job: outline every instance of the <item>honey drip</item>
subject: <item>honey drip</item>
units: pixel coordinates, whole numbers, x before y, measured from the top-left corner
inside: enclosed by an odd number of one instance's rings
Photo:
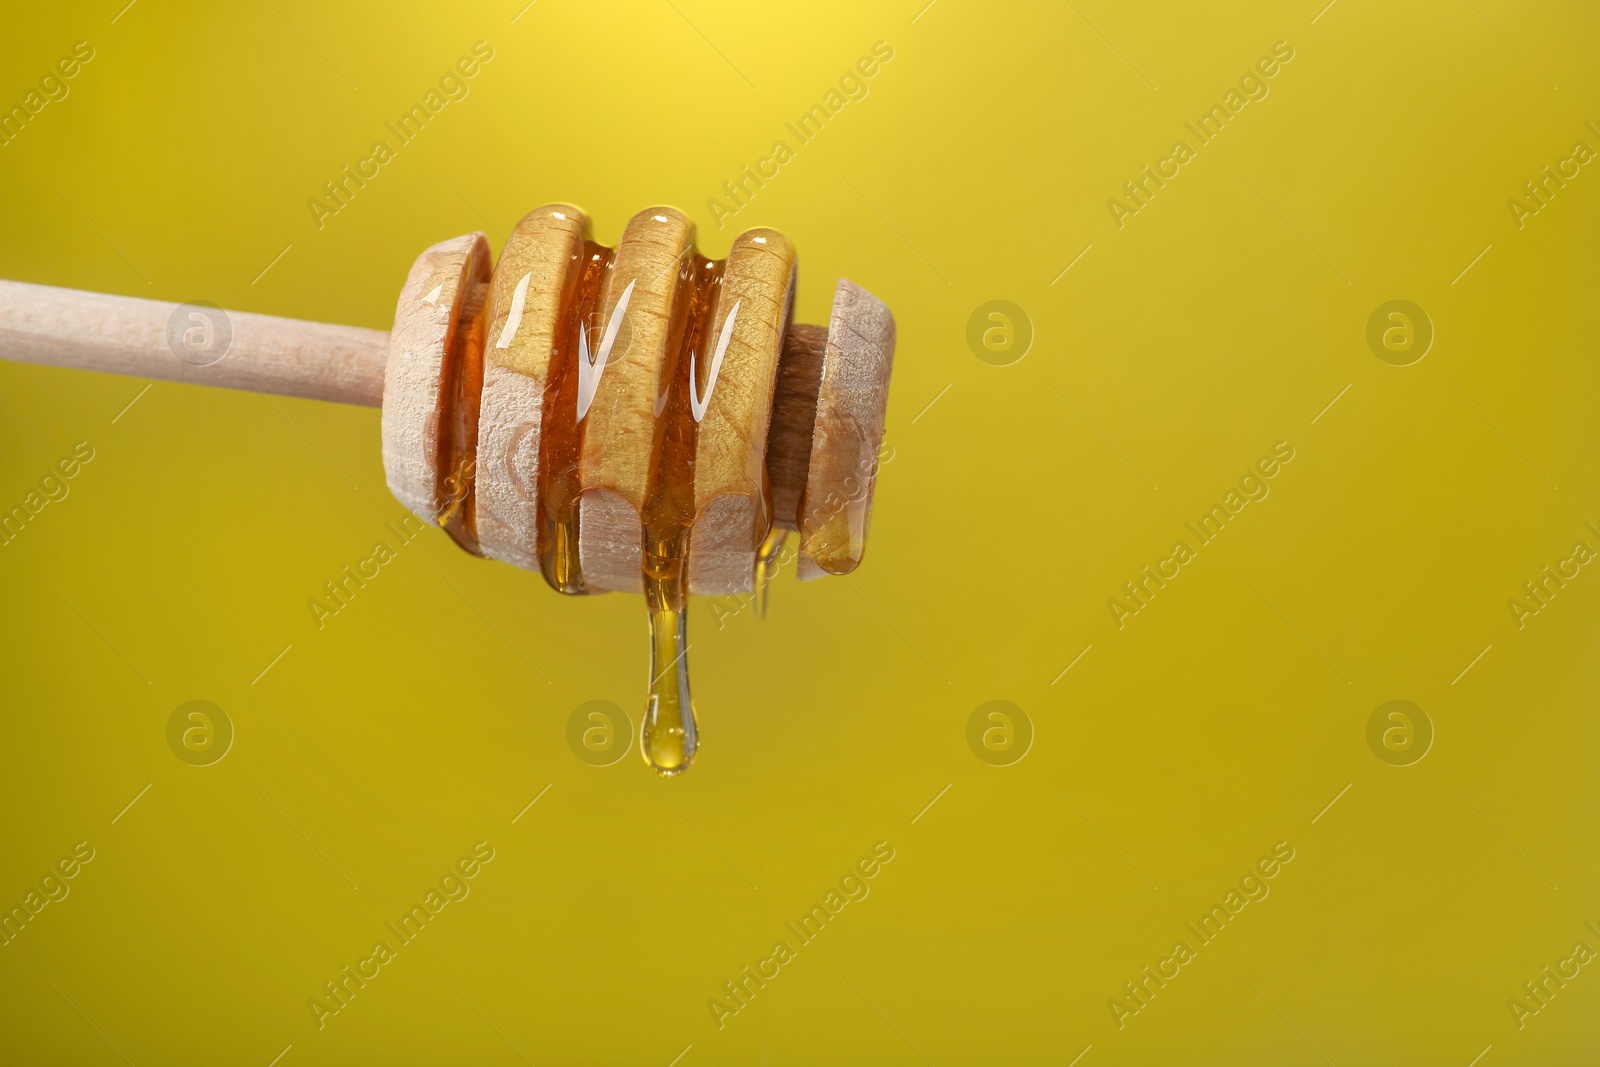
[[[695,461],[698,426],[688,404],[690,352],[706,353],[711,317],[721,290],[724,263],[693,254],[681,264],[668,337],[667,358],[663,371],[665,407],[656,421],[653,465],[643,518],[642,571],[651,638],[650,684],[640,737],[641,755],[654,770],[668,776],[683,772],[693,762],[698,746],[698,732],[689,684],[687,630],[688,556],[691,530],[695,517]]]
[[[757,551],[755,569],[755,597],[758,619],[764,619],[766,615],[770,582],[776,575],[779,565],[779,556],[786,541],[789,531],[785,528],[773,526],[769,531]]]
[[[690,536],[696,516],[695,463],[698,425],[692,416],[688,377],[692,351],[702,380],[708,376],[711,320],[721,294],[724,263],[694,253],[680,258],[658,391],[664,402],[653,428],[652,466],[642,515],[642,580],[648,614],[651,651],[647,702],[640,732],[641,755],[654,770],[670,777],[690,767],[698,747],[698,733],[689,682],[687,624]],[[584,581],[579,553],[579,507],[585,484],[582,465],[585,423],[577,418],[580,331],[588,331],[590,352],[598,352],[599,330],[606,324],[601,301],[614,272],[616,251],[585,240],[580,270],[574,271],[563,295],[550,379],[542,407],[538,496],[540,501],[539,554],[541,570],[548,584],[562,593],[581,595],[591,591]],[[783,537],[766,539],[774,557]],[[757,568],[770,577],[770,557]],[[702,392],[710,383],[703,380],[696,385]]]
[[[681,536],[669,543],[647,544],[644,555],[644,575],[651,648],[649,693],[640,735],[641,755],[654,770],[668,777],[688,769],[698,749],[698,732],[689,683],[686,604],[687,564]]]

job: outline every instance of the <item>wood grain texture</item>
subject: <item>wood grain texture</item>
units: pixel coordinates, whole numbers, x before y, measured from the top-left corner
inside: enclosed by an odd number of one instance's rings
[[[825,327],[796,323],[791,325],[785,336],[775,392],[766,461],[771,487],[774,524],[785,529],[797,530],[800,500],[805,488],[812,447],[812,436],[827,344],[827,331]]]
[[[167,339],[168,326],[179,304],[0,280],[0,357],[14,361],[101,371],[154,379],[224,387],[376,407],[382,402],[388,335],[383,331],[302,321],[235,311],[226,311],[233,339],[222,359],[208,366],[195,366],[176,357]]]
[[[864,551],[884,425],[888,388],[895,344],[895,321],[883,301],[843,278],[836,288],[813,429],[811,454],[799,517],[801,540],[798,574],[802,580],[852,571],[860,562]]]
[[[582,460],[584,487],[580,510],[580,555],[585,582],[595,590],[642,591],[642,522],[656,437],[655,400],[667,386],[669,323],[679,279],[678,261],[693,243],[693,224],[674,208],[656,207],[640,212],[629,221],[617,250],[617,257],[601,301],[602,321],[608,324],[619,299],[630,282],[634,287],[622,328],[585,419]],[[591,356],[599,345],[591,341]]]
[[[751,591],[754,586],[755,552],[770,523],[766,466],[767,442],[783,339],[790,317],[796,274],[796,254],[790,242],[775,230],[753,229],[736,238],[725,263],[720,295],[696,360],[697,391],[707,405],[696,436],[694,479],[695,518],[690,541],[690,593],[697,595],[724,595]],[[715,385],[710,384],[712,353],[735,304],[739,308]]]
[[[441,426],[450,378],[451,348],[471,282],[486,283],[489,278],[489,250],[483,233],[473,233],[437,243],[423,252],[412,266],[397,302],[395,325],[390,337],[381,418],[382,451],[388,486],[399,501],[427,522],[439,522],[444,481],[454,473],[440,468],[448,427]]]
[[[551,386],[558,322],[569,283],[580,269],[588,218],[571,205],[552,204],[525,215],[509,237],[494,272],[487,304],[482,402],[479,415],[476,507],[477,534],[484,555],[530,570],[538,570],[540,447],[545,390]],[[508,329],[509,317],[519,303],[515,329]]]

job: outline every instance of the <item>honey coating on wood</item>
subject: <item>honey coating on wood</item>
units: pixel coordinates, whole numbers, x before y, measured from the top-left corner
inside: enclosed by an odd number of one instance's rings
[[[685,258],[693,254],[693,221],[673,207],[655,207],[636,213],[624,228],[612,274],[601,297],[606,328],[594,353],[594,368],[579,403],[588,402],[582,457],[585,484],[580,502],[580,551],[586,583],[594,589],[643,593],[643,521],[650,495],[650,479],[657,460],[658,416],[670,387],[676,352],[672,345],[675,310],[681,307],[680,271]],[[609,340],[614,341],[603,369],[599,363]]]
[[[694,472],[695,518],[691,540],[690,591],[712,595],[733,594],[753,590],[755,553],[775,519],[767,460],[774,396],[797,271],[794,250],[785,237],[773,230],[756,228],[735,238],[724,268],[722,292],[703,344],[697,347],[695,391],[700,419]]]
[[[599,303],[615,264],[616,250],[585,240],[582,269],[574,275],[564,296],[550,386],[543,397],[539,498],[540,504],[539,554],[541,571],[548,584],[559,592],[577,595],[590,592],[583,579],[579,547],[579,503],[584,484],[582,462],[585,421],[577,418],[579,383],[579,333],[585,331],[598,338],[601,328]]]
[[[486,282],[470,282],[455,330],[448,342],[439,448],[440,469],[450,472],[439,480],[436,509],[439,524],[461,548],[475,555],[482,555],[477,538],[474,502],[479,405],[478,400],[482,390],[485,323],[484,312],[489,287]]]
[[[395,327],[390,336],[380,423],[386,482],[398,500],[424,520],[438,524],[442,508],[461,503],[466,483],[474,480],[475,471],[460,460],[463,429],[458,418],[476,418],[482,398],[463,388],[476,379],[482,340],[471,335],[472,316],[462,314],[473,286],[487,283],[491,276],[489,250],[482,234],[468,234],[429,246],[412,265],[397,303]],[[456,533],[465,539],[469,551],[477,547],[472,532],[457,521]],[[466,384],[461,381],[459,363],[468,361]],[[454,490],[442,484],[454,476]]]
[[[513,227],[494,270],[485,315],[484,383],[481,395],[474,506],[479,544],[486,556],[529,570],[541,570],[539,551],[541,508],[539,493],[545,400],[554,382],[562,318],[573,306],[569,297],[583,268],[588,219],[580,209],[568,204],[550,204],[529,213]]]

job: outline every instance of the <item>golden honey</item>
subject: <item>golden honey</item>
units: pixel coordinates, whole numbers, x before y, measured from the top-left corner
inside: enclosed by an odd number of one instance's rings
[[[692,763],[698,746],[698,732],[689,685],[687,627],[688,557],[690,535],[695,519],[694,482],[697,429],[689,401],[690,353],[705,353],[711,318],[721,291],[724,262],[710,260],[691,251],[680,259],[660,378],[665,384],[653,427],[654,447],[642,523],[642,582],[647,608],[651,648],[647,702],[640,733],[641,755],[650,766],[666,776],[680,773]],[[543,401],[539,496],[539,560],[546,583],[561,593],[580,595],[591,592],[584,580],[579,552],[580,501],[587,488],[582,463],[586,420],[578,416],[580,365],[585,348],[597,358],[600,343],[580,343],[580,339],[598,338],[606,320],[600,303],[616,261],[616,251],[586,240],[581,267],[569,280],[553,354],[551,382]],[[702,362],[696,368],[703,380],[709,370]]]

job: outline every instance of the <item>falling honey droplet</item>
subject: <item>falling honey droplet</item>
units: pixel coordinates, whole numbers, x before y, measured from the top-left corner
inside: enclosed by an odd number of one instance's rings
[[[653,769],[665,776],[680,774],[690,766],[698,748],[698,734],[689,683],[686,630],[686,561],[681,551],[684,533],[680,532],[664,541],[647,544],[643,568],[651,637],[650,684],[640,737],[642,756]]]
[[[581,570],[578,540],[578,511],[575,501],[567,500],[555,516],[544,515],[546,539],[540,559],[541,568],[548,583],[559,592],[574,595],[587,593]]]
[[[661,775],[673,776],[687,769],[693,761],[698,745],[697,728],[689,685],[686,657],[685,614],[682,610],[654,611],[650,613],[652,678],[641,736],[642,752],[647,763]]]

